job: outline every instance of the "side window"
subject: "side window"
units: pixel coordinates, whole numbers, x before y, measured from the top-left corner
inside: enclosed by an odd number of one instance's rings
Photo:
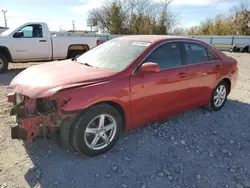
[[[42,26],[39,24],[34,24],[32,25],[28,25],[22,28],[13,35],[14,38],[39,38],[43,37]]]
[[[178,42],[168,42],[170,43],[166,43],[158,47],[152,52],[149,55],[144,61],[145,62],[154,62],[159,64],[161,69],[171,68],[181,66],[182,64],[182,59],[181,44]]]
[[[207,48],[208,57],[209,61],[214,61],[219,60],[215,54],[208,49]]]
[[[187,63],[188,65],[193,64],[197,64],[209,61],[208,58],[207,51],[206,47],[200,44],[189,42],[184,42],[185,51],[186,53]]]

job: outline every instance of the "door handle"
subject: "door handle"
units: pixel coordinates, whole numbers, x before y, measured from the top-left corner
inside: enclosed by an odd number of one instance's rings
[[[220,69],[220,65],[216,65],[215,69]]]
[[[180,72],[182,73],[180,73],[177,75],[181,77],[179,78],[185,78],[186,77],[186,73]]]
[[[177,75],[180,76],[185,75],[186,74],[182,72]]]
[[[39,40],[39,42],[47,42],[47,40]]]

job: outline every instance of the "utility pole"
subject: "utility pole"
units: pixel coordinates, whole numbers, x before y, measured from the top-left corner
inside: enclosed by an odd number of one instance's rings
[[[73,30],[75,30],[75,24],[73,19],[72,24]]]
[[[59,31],[62,32],[63,31],[62,27],[63,27],[62,23],[59,27]]]
[[[6,29],[7,27],[7,21],[6,16],[7,10],[2,10],[2,11],[4,15],[4,19]]]

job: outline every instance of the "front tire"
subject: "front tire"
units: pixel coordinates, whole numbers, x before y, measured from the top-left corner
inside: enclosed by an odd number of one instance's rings
[[[229,93],[229,88],[228,84],[224,81],[221,81],[216,87],[213,92],[211,97],[210,102],[207,106],[208,109],[212,111],[217,111],[221,109],[225,104],[227,100],[227,97]]]
[[[76,150],[85,155],[90,156],[95,156],[99,155],[108,151],[115,145],[119,138],[120,134],[122,131],[122,119],[120,113],[113,107],[107,104],[100,104],[89,108],[83,112],[72,126],[71,131],[71,143]]]
[[[4,56],[1,54],[0,55],[0,73],[1,73],[5,72],[8,68],[8,63],[9,65],[8,60],[5,56]]]

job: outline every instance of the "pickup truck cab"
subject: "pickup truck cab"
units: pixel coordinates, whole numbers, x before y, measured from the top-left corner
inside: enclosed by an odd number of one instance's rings
[[[44,61],[61,60],[74,57],[85,52],[101,43],[98,37],[69,36],[58,36],[52,35],[46,23],[38,22],[32,22],[30,23],[26,23],[18,27],[9,29],[0,34],[0,72],[7,71],[9,62],[27,62]]]

